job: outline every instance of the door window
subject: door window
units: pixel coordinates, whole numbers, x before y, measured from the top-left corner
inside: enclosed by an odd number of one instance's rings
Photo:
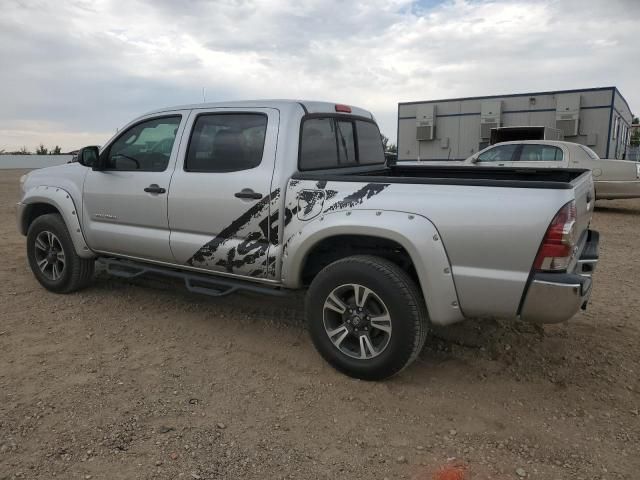
[[[518,147],[518,144],[510,144],[508,145],[502,145],[494,147],[478,155],[478,162],[507,162],[512,160],[513,155]]]
[[[520,156],[516,160],[529,162],[546,161],[562,161],[563,157],[563,153],[561,149],[555,146],[538,144],[523,144]]]
[[[203,114],[198,116],[194,124],[185,162],[185,170],[191,172],[231,172],[251,169],[256,167],[261,163],[263,154],[267,124],[267,115],[254,113],[246,114]]]
[[[141,122],[131,127],[122,134],[108,149],[105,167],[106,170],[135,171],[153,171],[157,172],[166,170],[175,140],[177,131],[181,120],[181,116],[173,116],[169,117],[157,118]]]

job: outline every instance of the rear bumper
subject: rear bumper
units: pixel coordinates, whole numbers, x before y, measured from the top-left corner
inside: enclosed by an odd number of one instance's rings
[[[523,320],[535,323],[558,323],[566,321],[576,314],[580,308],[585,309],[591,292],[592,282],[592,275],[598,260],[598,252],[599,236],[598,232],[590,230],[583,252],[576,265],[576,271],[572,273],[535,273],[527,291],[525,300],[521,310],[520,316]]]

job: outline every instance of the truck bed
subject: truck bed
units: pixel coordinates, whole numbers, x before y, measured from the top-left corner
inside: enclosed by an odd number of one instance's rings
[[[590,170],[580,169],[544,169],[501,167],[408,165],[396,165],[375,170],[341,169],[327,170],[320,172],[306,172],[294,174],[293,178],[298,180],[359,181],[393,183],[426,184],[481,186],[515,188],[564,189],[572,189],[576,179]]]
[[[461,310],[468,317],[496,316],[508,318],[516,315],[530,276],[535,258],[544,235],[552,220],[562,207],[574,201],[577,216],[575,230],[581,238],[587,230],[593,210],[593,184],[590,171],[575,169],[533,169],[505,167],[395,165],[381,168],[341,169],[295,173],[288,185],[286,196],[291,222],[286,225],[283,238],[293,250],[300,249],[298,242],[315,229],[322,234],[345,231],[342,223],[349,222],[349,234],[377,235],[381,231],[403,232],[415,228],[410,234],[389,234],[410,252],[417,243],[423,252],[433,245],[434,238],[443,245],[453,278],[440,278],[423,290],[426,298],[448,281],[452,279]],[[438,298],[429,303],[434,323],[442,324],[454,323],[452,308],[445,302],[437,312]],[[431,252],[420,262],[431,272],[443,272],[441,266],[429,265]],[[440,292],[435,297],[447,299],[447,293]],[[438,234],[424,233],[430,228]],[[417,231],[420,223],[425,231]],[[347,212],[346,216],[333,214]]]

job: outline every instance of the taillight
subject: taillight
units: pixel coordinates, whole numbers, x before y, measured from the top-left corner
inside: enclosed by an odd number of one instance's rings
[[[567,269],[572,258],[576,242],[576,206],[573,200],[562,207],[554,217],[547,230],[544,237],[539,251],[534,263],[534,268],[539,271],[563,271]]]
[[[351,107],[347,105],[341,104],[336,104],[335,107],[335,111],[338,112],[347,113],[351,113],[352,111]]]

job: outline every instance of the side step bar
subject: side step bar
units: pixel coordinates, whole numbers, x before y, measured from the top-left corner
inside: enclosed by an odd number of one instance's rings
[[[99,258],[98,262],[103,265],[110,275],[131,279],[150,273],[181,279],[185,282],[186,289],[191,292],[217,297],[228,295],[241,290],[276,296],[284,296],[289,293],[285,290],[275,287],[260,286],[254,283],[224,278],[220,276],[213,278],[211,276],[143,263],[112,258]]]

